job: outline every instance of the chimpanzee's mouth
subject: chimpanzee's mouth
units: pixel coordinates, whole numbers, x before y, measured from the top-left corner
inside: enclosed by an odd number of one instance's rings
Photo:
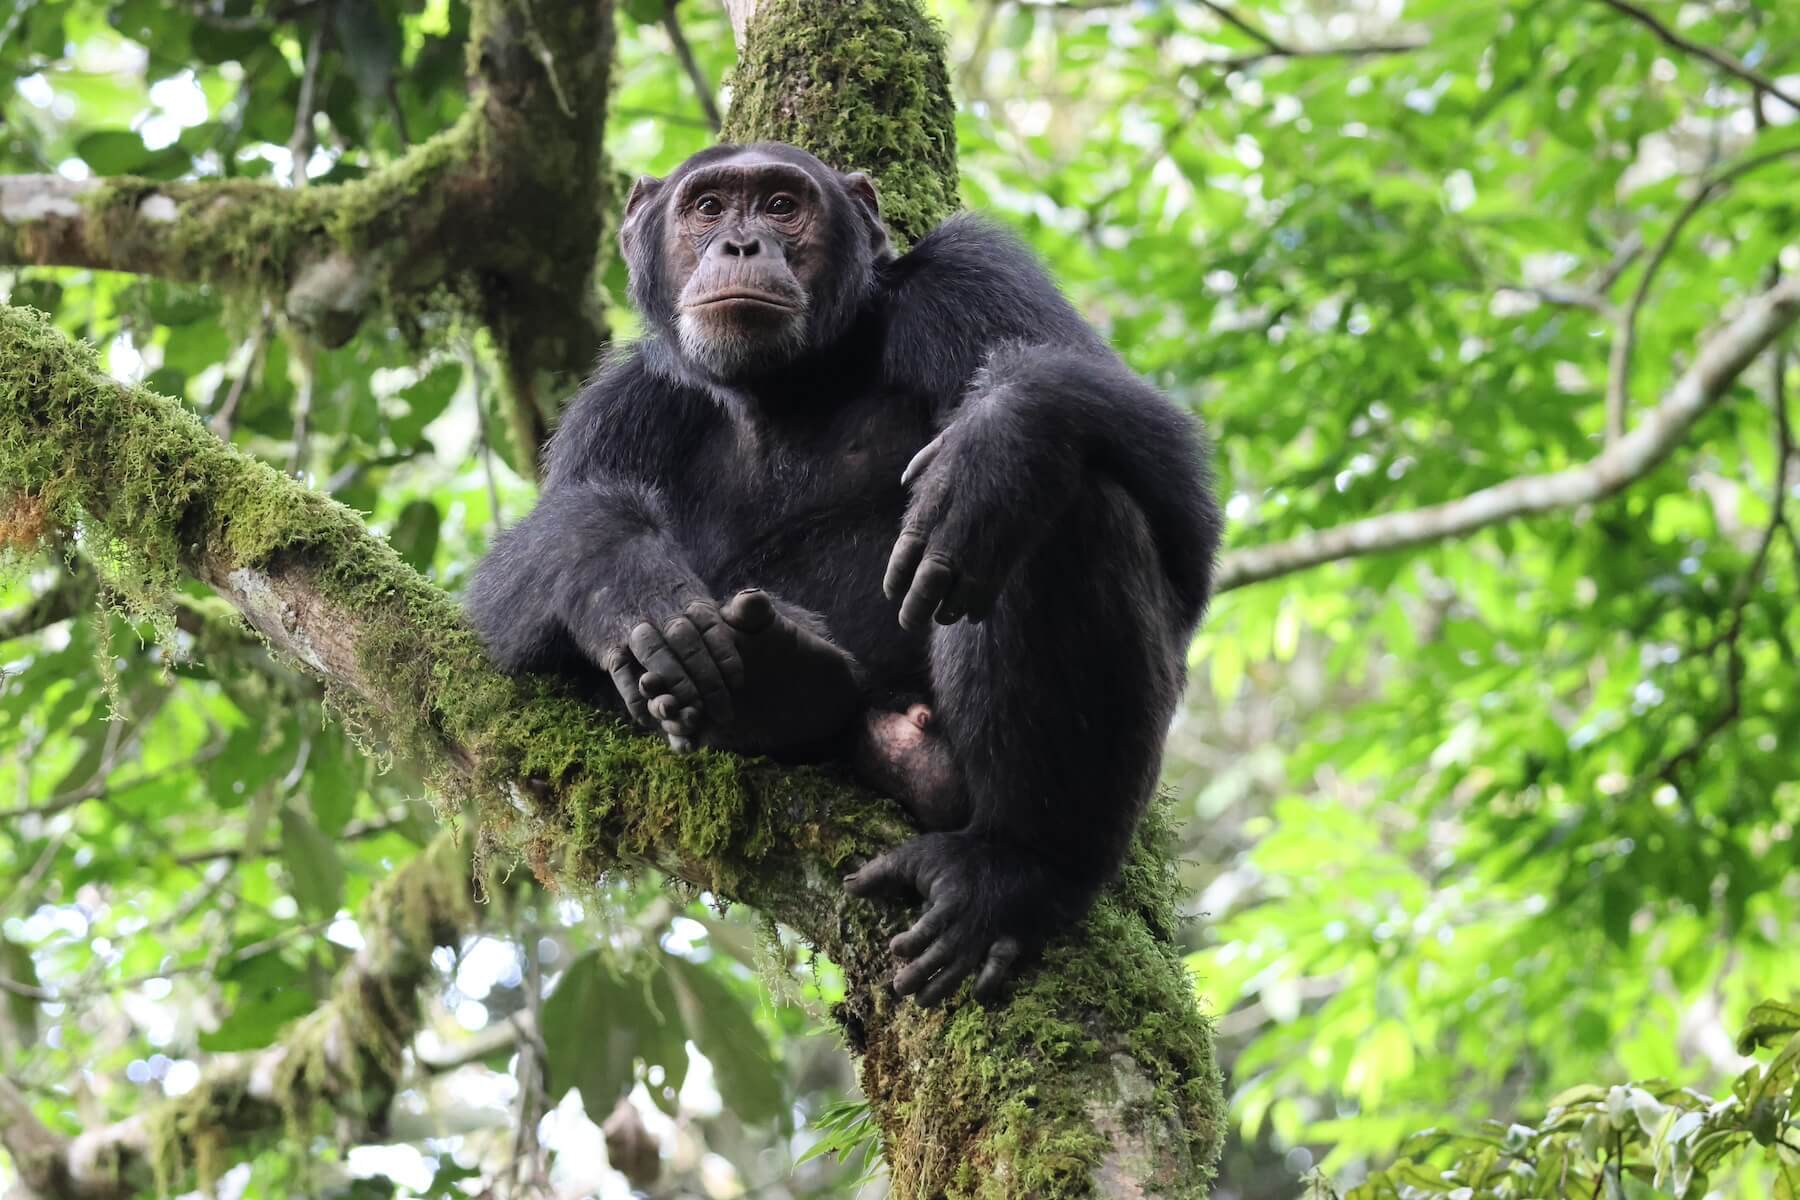
[[[723,304],[748,303],[786,310],[794,310],[799,307],[789,298],[770,293],[745,289],[732,289],[713,293],[689,303],[683,307],[695,309]]]

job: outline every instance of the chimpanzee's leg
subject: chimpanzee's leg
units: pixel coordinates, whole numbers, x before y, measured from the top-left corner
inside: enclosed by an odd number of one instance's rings
[[[1071,507],[1062,525],[1039,543],[1007,582],[988,617],[977,625],[964,620],[935,630],[930,651],[935,715],[973,808],[968,825],[959,832],[927,834],[874,861],[847,881],[860,894],[921,895],[928,908],[912,929],[893,940],[896,956],[911,961],[895,976],[895,990],[935,1004],[978,969],[977,993],[993,996],[1018,959],[1076,920],[1117,871],[1158,774],[1162,744],[1182,687],[1191,619],[1176,598],[1142,512],[1121,487],[1101,480]]]

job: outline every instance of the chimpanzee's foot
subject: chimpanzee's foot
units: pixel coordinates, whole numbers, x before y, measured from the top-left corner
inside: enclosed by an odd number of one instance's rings
[[[683,739],[721,748],[767,753],[820,745],[840,734],[862,709],[863,699],[855,659],[820,633],[783,612],[766,592],[746,589],[720,608],[720,615],[733,632],[744,667],[745,684],[733,690],[735,717],[727,726],[703,727],[678,705],[663,679],[651,672],[639,681],[652,714],[659,719],[678,750]]]
[[[967,825],[970,804],[946,742],[933,723],[930,707],[915,702],[903,712],[875,709],[867,713],[854,753],[854,764],[860,776],[877,789],[899,801],[924,830],[954,830]]]

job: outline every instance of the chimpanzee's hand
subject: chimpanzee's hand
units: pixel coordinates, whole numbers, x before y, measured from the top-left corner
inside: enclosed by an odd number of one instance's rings
[[[622,631],[602,640],[594,659],[610,676],[633,719],[645,728],[662,730],[677,749],[690,749],[701,730],[710,723],[728,724],[736,714],[731,691],[744,685],[744,667],[734,638],[711,599],[695,599],[679,609],[647,612],[642,618],[614,623]],[[660,682],[649,696],[640,681],[648,673]]]
[[[994,417],[965,413],[916,454],[902,475],[903,484],[911,487],[911,499],[883,581],[884,594],[900,604],[899,623],[908,630],[921,630],[933,617],[946,626],[966,617],[976,623],[988,615],[1011,569],[1049,532],[1060,506],[1067,503],[1078,483],[1078,467],[1067,447],[1043,446],[1038,453],[1016,447],[1017,437],[1001,434]]]
[[[862,897],[921,898],[925,904],[917,923],[890,941],[890,951],[904,963],[891,982],[899,996],[916,995],[920,1004],[931,1008],[952,994],[964,978],[975,972],[974,996],[983,1003],[998,998],[1020,959],[1038,950],[1052,907],[1027,884],[1032,872],[1015,870],[995,845],[967,833],[924,834],[871,861],[843,881],[848,892]]]

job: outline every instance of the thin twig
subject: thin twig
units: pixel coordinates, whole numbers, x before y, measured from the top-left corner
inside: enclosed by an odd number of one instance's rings
[[[1741,715],[1742,689],[1745,666],[1740,645],[1747,606],[1756,587],[1761,583],[1776,533],[1790,528],[1786,516],[1788,466],[1796,448],[1785,405],[1786,350],[1778,341],[1772,349],[1770,401],[1776,434],[1776,458],[1771,495],[1771,515],[1761,534],[1750,565],[1740,577],[1728,606],[1730,614],[1726,628],[1699,651],[1708,658],[1722,646],[1726,651],[1725,704],[1688,744],[1664,760],[1653,774],[1656,779],[1678,787],[1677,777],[1684,767],[1698,758],[1713,739]],[[1767,273],[1770,288],[1782,281],[1778,263]]]
[[[482,380],[478,355],[472,344],[465,341],[463,348],[465,368],[469,375],[472,400],[477,418],[480,460],[490,507],[490,514],[494,535],[498,536],[504,528],[504,520],[494,467],[492,441],[481,396]]]
[[[1410,53],[1428,48],[1430,42],[1421,40],[1371,43],[1318,47],[1288,47],[1229,58],[1203,61],[1200,65],[1217,67],[1227,71],[1238,71],[1267,61],[1284,59],[1363,58]]]
[[[1240,31],[1272,52],[1279,55],[1289,55],[1293,52],[1286,46],[1261,29],[1251,23],[1228,7],[1213,0],[1199,0],[1200,4],[1224,23]]]
[[[1800,153],[1800,149],[1787,147],[1744,159],[1722,171],[1708,176],[1680,212],[1655,248],[1623,313],[1610,353],[1606,399],[1606,441],[1609,446],[1625,436],[1628,426],[1630,378],[1635,347],[1637,319],[1648,297],[1655,279],[1686,226],[1705,204],[1743,175],[1774,162]]]
[[[1776,83],[1725,52],[1693,41],[1674,31],[1647,10],[1627,0],[1599,0],[1604,4],[1642,24],[1668,45],[1704,59],[1759,91],[1772,95],[1800,112],[1800,100],[1781,89]]]
[[[243,367],[234,380],[224,400],[209,419],[208,424],[214,434],[224,440],[229,440],[234,426],[236,412],[249,383],[260,372],[269,337],[272,331],[272,317],[265,303],[263,318],[244,343],[248,350]]]
[[[64,574],[50,587],[23,605],[0,613],[0,643],[36,633],[76,614],[82,606],[82,589],[76,575]]]
[[[60,998],[58,993],[52,990],[27,984],[0,975],[0,992],[5,992],[22,998],[43,1001],[54,1001]]]
[[[320,15],[314,26],[307,50],[300,90],[296,105],[296,119],[288,147],[290,158],[290,180],[295,187],[304,186],[307,178],[306,167],[314,145],[313,120],[317,83],[329,14],[328,10]]]
[[[308,457],[309,428],[316,384],[316,371],[310,344],[300,340],[295,346],[295,363],[298,369],[298,384],[295,397],[293,433],[289,464],[289,473],[303,476]]]
[[[668,0],[661,21],[678,59],[691,82],[710,129],[716,133],[721,127],[721,116],[712,84],[698,62],[682,30],[676,11],[678,0]]]

